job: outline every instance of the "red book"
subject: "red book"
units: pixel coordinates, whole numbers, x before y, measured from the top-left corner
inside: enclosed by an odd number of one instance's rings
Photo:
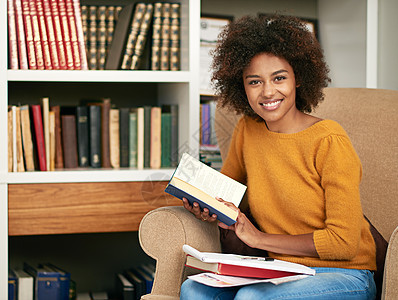
[[[43,122],[41,109],[41,105],[37,104],[38,105],[31,105],[32,115],[34,127],[34,134],[36,146],[39,165],[39,170],[42,171],[47,171],[46,163],[46,159],[45,142],[44,137]]]
[[[33,39],[36,57],[36,65],[37,69],[44,70],[44,63],[43,52],[42,48],[40,31],[38,18],[36,8],[36,1],[29,0],[29,8],[31,19],[32,27]]]
[[[75,17],[76,26],[78,43],[79,47],[80,54],[81,68],[83,70],[88,70],[88,64],[86,50],[86,46],[83,28],[81,16],[80,0],[72,0]]]
[[[18,52],[17,39],[16,24],[14,9],[14,1],[12,0],[8,0],[8,5],[7,9],[8,17],[8,32],[9,54],[9,69],[18,69]]]
[[[29,69],[37,69],[35,49],[33,37],[33,30],[29,6],[29,0],[22,0],[22,13],[24,26],[26,43],[27,48],[27,52]]]
[[[52,17],[52,21],[54,28],[55,39],[56,43],[58,56],[59,60],[60,69],[64,70],[68,69],[67,64],[65,47],[63,39],[61,23],[59,13],[57,0],[43,0],[45,1],[49,1],[50,7],[51,7],[50,14]],[[44,7],[46,7],[45,4]]]
[[[203,252],[201,252],[188,245],[184,245],[183,250],[187,255],[186,266],[223,275],[257,278],[277,278],[295,275],[315,275],[315,270],[303,265],[279,260],[267,257],[256,257],[230,254]]]
[[[46,27],[46,20],[45,20],[43,4],[41,0],[36,0],[36,10],[39,27],[42,46],[43,57],[44,63],[44,68],[48,70],[49,70],[53,69],[51,56],[50,53],[50,49],[49,44]]]
[[[74,61],[74,57],[72,47],[70,36],[70,32],[67,14],[66,13],[66,8],[65,1],[63,0],[58,0],[58,9],[60,24],[61,22],[62,35],[65,48],[67,67],[68,70],[72,70],[75,69]]]
[[[21,0],[15,0],[14,6],[15,10],[16,29],[17,35],[18,48],[19,64],[19,68],[22,69],[28,69],[28,62],[27,55],[26,42],[24,24],[23,19],[22,8],[22,4]]]
[[[54,27],[52,16],[51,8],[50,5],[49,0],[37,0],[37,1],[42,3],[46,29],[47,33],[47,37],[49,46],[51,60],[53,69],[58,70],[60,69],[60,65],[58,53]]]
[[[69,23],[69,32],[72,50],[74,63],[74,69],[79,70],[81,69],[81,63],[80,52],[77,33],[77,27],[75,15],[72,0],[67,0],[65,1],[66,9],[66,13],[67,19]]]

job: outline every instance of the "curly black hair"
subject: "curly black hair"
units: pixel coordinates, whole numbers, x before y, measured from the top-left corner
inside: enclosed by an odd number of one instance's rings
[[[212,51],[213,59],[212,67],[213,71],[212,82],[221,106],[230,106],[238,113],[257,118],[257,114],[253,111],[248,102],[243,83],[243,70],[247,67],[254,56],[260,53],[268,53],[284,59],[292,66],[298,86],[296,92],[296,108],[303,112],[311,112],[323,98],[323,88],[327,86],[330,81],[328,74],[329,70],[326,64],[322,50],[317,40],[300,19],[290,16],[272,15],[270,16],[245,16],[231,23],[220,33],[217,47]]]

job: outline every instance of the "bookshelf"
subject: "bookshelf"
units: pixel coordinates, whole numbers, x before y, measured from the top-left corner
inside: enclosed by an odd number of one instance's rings
[[[157,207],[167,205],[180,205],[180,200],[164,195],[163,191],[167,181],[171,176],[173,169],[145,169],[141,170],[125,168],[115,169],[86,169],[9,173],[7,158],[7,104],[36,103],[49,91],[50,103],[73,101],[67,96],[74,95],[94,93],[106,88],[113,103],[113,92],[117,104],[124,104],[134,100],[143,103],[147,101],[152,105],[179,104],[179,152],[188,151],[194,155],[198,155],[199,143],[196,137],[199,131],[199,85],[198,81],[199,67],[199,46],[200,2],[192,0],[181,0],[181,71],[137,71],[115,70],[64,71],[58,70],[7,70],[7,1],[2,1],[0,8],[0,18],[1,22],[0,41],[0,98],[3,103],[0,107],[0,135],[2,139],[0,147],[0,241],[2,246],[0,252],[0,299],[7,299],[8,236],[25,236],[82,233],[104,233],[137,231],[141,219],[145,213]],[[103,4],[107,1],[82,1],[85,4]],[[136,1],[121,0],[116,2],[123,4],[132,3]],[[138,90],[138,95],[133,92]]]

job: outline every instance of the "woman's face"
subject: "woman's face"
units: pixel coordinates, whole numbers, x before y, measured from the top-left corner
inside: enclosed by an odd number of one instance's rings
[[[283,132],[285,128],[291,125],[297,113],[299,113],[295,103],[297,86],[294,72],[291,66],[286,60],[267,53],[261,53],[253,57],[253,58],[248,66],[244,69],[243,76],[244,88],[251,108],[264,120],[270,131]]]

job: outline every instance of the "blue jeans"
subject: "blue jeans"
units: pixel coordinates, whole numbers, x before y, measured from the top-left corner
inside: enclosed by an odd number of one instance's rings
[[[376,291],[376,287],[373,277],[373,273],[367,270],[332,268],[312,268],[316,270],[316,275],[307,277],[301,280],[274,285],[271,283],[261,283],[239,287],[221,288],[217,288],[211,287],[201,284],[189,279],[184,282],[181,288],[181,293],[180,300],[203,300],[207,299],[220,300],[225,300],[278,299],[337,299],[341,300],[346,299],[375,299]]]

